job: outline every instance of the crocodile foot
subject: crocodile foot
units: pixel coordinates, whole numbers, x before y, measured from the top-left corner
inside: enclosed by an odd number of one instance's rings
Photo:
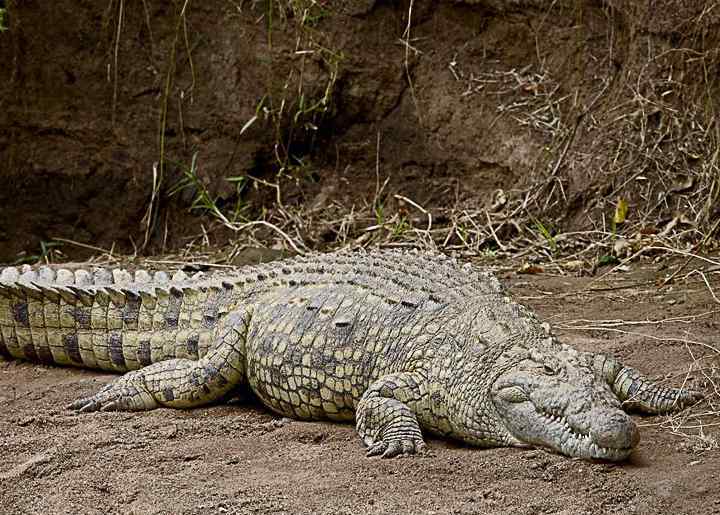
[[[373,397],[362,400],[358,407],[357,420],[357,429],[368,449],[367,456],[380,456],[385,459],[403,455],[410,455],[420,452],[426,447],[415,414],[403,403],[397,400],[379,397]]]
[[[139,411],[153,409],[158,407],[158,403],[145,386],[145,381],[143,375],[139,370],[128,373],[103,387],[100,391],[91,396],[79,399],[70,404],[67,408],[83,413],[98,411]]]

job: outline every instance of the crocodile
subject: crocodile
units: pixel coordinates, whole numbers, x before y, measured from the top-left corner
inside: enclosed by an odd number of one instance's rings
[[[67,407],[81,413],[112,410],[137,411],[161,407],[192,408],[223,400],[239,387],[247,387],[272,411],[294,419],[353,421],[369,456],[391,457],[416,453],[425,448],[424,433],[448,437],[481,447],[515,446],[545,448],[571,457],[624,460],[639,443],[639,430],[627,410],[651,414],[669,413],[700,401],[702,393],[659,385],[611,356],[580,351],[561,342],[530,309],[511,299],[494,274],[439,254],[388,250],[342,252],[296,257],[255,266],[202,274],[96,269],[6,268],[0,272],[0,357],[113,371],[123,374],[92,395],[77,400]]]

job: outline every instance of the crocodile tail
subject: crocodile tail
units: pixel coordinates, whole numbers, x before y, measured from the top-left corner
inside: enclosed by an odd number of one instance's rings
[[[25,266],[21,268],[10,267],[0,270],[0,355],[10,358],[123,372],[174,357],[196,359],[206,351],[210,344],[215,321],[228,290],[222,286],[199,276],[187,277],[182,271],[171,277],[165,272],[152,273],[142,270],[133,273],[118,269],[71,270],[42,267],[36,270]]]
[[[649,414],[662,414],[676,412],[703,399],[703,395],[699,392],[683,388],[668,387],[650,380],[634,368],[625,366],[612,357],[598,354],[594,356],[593,365],[596,372],[599,376],[605,379],[616,396],[623,402],[623,406],[626,410]]]

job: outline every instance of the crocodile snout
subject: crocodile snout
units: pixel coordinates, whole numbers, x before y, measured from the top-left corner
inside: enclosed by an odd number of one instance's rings
[[[639,443],[640,437],[639,431],[634,421],[625,413],[619,410],[601,409],[596,408],[591,410],[588,415],[590,419],[590,435],[593,442],[597,445],[608,448],[623,449],[627,449],[634,448]]]

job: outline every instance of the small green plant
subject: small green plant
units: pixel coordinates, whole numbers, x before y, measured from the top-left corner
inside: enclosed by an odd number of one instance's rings
[[[558,250],[556,241],[554,236],[550,230],[540,221],[533,218],[533,221],[537,230],[544,239],[545,239],[549,246],[552,253],[555,254]]]
[[[493,260],[497,258],[497,249],[492,248],[488,247],[484,247],[483,249],[482,247],[481,253],[482,257],[487,260]]]
[[[159,158],[153,170],[153,187],[150,199],[146,212],[142,220],[145,225],[145,237],[141,248],[145,248],[148,243],[152,229],[159,216],[159,203],[156,202],[165,183],[166,161],[166,138],[168,123],[168,111],[175,84],[177,68],[177,53],[182,39],[187,55],[187,59],[191,76],[191,82],[188,89],[181,92],[180,97],[180,122],[182,131],[182,100],[187,93],[191,101],[196,83],[196,73],[188,31],[187,16],[190,6],[190,0],[175,5],[177,14],[174,36],[166,63],[167,68],[164,74],[162,92],[160,99],[159,119],[157,136],[158,142]],[[119,2],[117,28],[114,47],[114,86],[112,116],[112,123],[115,124],[115,112],[117,100],[118,64],[118,52],[124,8],[124,1]],[[148,30],[150,25],[147,7],[143,1],[146,12]],[[151,50],[153,46],[152,32],[149,30]]]
[[[22,255],[18,255],[18,258],[11,264],[14,266],[22,264],[47,263],[51,262],[54,249],[62,245],[61,242],[48,241],[40,240],[40,254]]]
[[[279,174],[287,171],[295,163],[302,161],[295,153],[298,145],[306,151],[312,144],[324,118],[329,114],[332,108],[335,85],[339,75],[339,65],[343,58],[342,54],[336,54],[313,43],[314,50],[312,52],[322,60],[323,66],[328,72],[327,81],[322,90],[306,91],[301,72],[299,76],[295,70],[291,70],[279,96],[269,92],[261,98],[255,111],[271,124],[275,133],[275,158]],[[291,87],[292,83],[297,83],[297,89]]]
[[[402,237],[407,231],[411,229],[411,226],[406,217],[401,215],[397,221],[393,225],[391,229],[391,239],[398,239]]]
[[[380,226],[384,224],[385,222],[384,205],[381,201],[375,205],[374,212],[376,221],[376,225]]]
[[[8,30],[7,19],[7,8],[1,7],[0,8],[0,32],[4,32],[4,31]]]
[[[247,206],[242,200],[242,194],[247,184],[247,176],[231,176],[224,179],[235,186],[235,202],[232,209],[231,218],[234,221],[242,218]]]
[[[197,210],[208,213],[226,224],[231,224],[242,218],[246,206],[242,201],[242,193],[247,184],[247,178],[244,176],[227,177],[226,180],[235,186],[235,202],[229,214],[225,214],[218,204],[219,197],[212,195],[198,174],[197,162],[198,152],[194,152],[191,162],[190,167],[182,168],[181,166],[182,177],[168,193],[172,196],[186,190],[192,190],[194,195],[190,208],[191,212]]]
[[[463,245],[468,246],[471,239],[471,234],[467,226],[463,223],[457,223],[456,235],[461,241]]]
[[[297,60],[292,63],[282,88],[273,82],[269,82],[265,93],[256,106],[256,115],[270,124],[274,131],[274,155],[278,176],[290,172],[299,164],[302,169],[302,156],[310,153],[325,118],[332,112],[336,83],[340,74],[340,64],[344,59],[344,55],[331,49],[328,43],[328,36],[316,28],[320,21],[329,15],[329,11],[315,0],[292,0],[278,3],[268,2],[265,15],[267,25],[269,46],[272,50],[273,12],[279,13],[280,19],[290,29],[294,28],[297,38],[297,49],[294,55]],[[310,67],[318,68],[324,72],[322,81],[308,81],[307,74]],[[268,75],[273,78],[276,68],[271,51],[268,64],[273,71]]]
[[[598,258],[597,265],[600,266],[616,265],[620,263],[620,261],[616,256],[608,254],[606,254],[599,257]]]

